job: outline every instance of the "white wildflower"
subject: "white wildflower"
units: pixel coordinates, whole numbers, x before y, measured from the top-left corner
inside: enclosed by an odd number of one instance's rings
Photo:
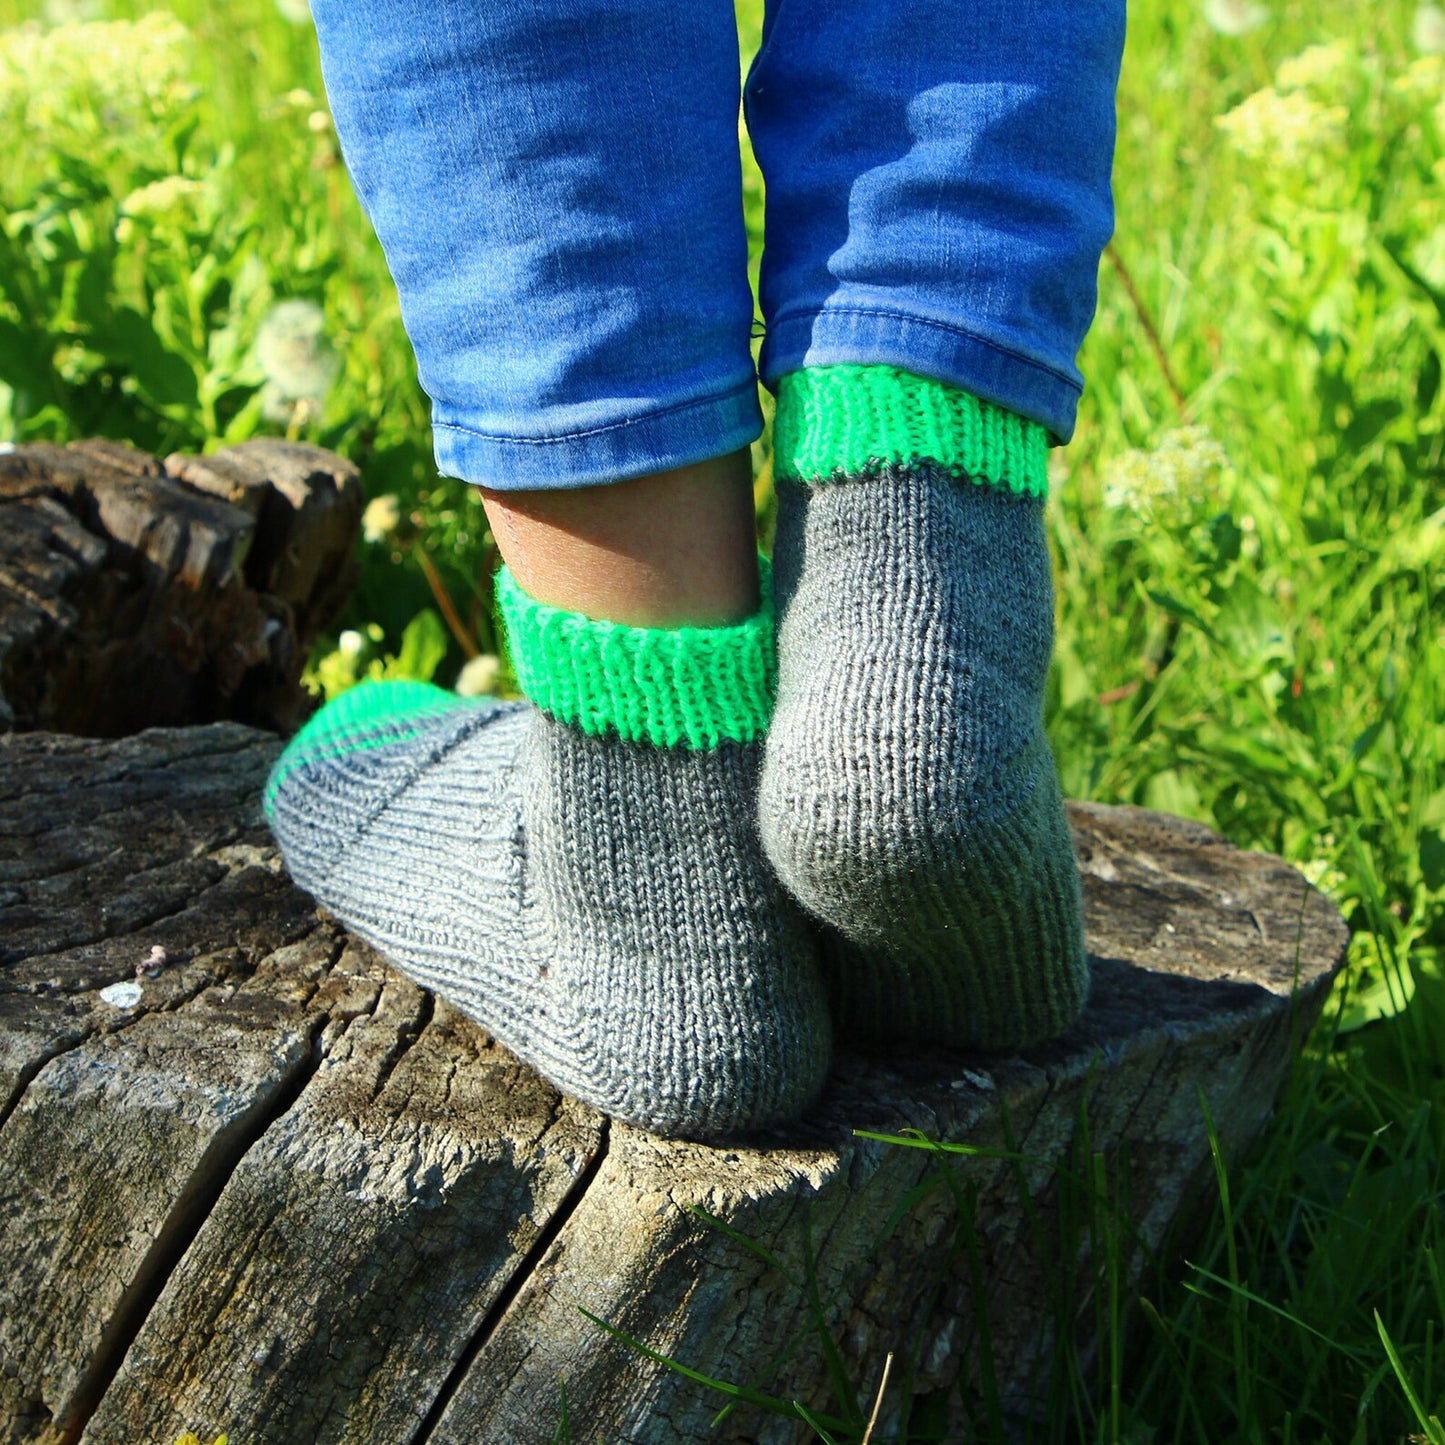
[[[312,24],[312,18],[309,0],[276,0],[276,8],[283,18],[296,26]]]
[[[1437,54],[1445,51],[1445,10],[1434,4],[1421,4],[1415,10],[1412,26],[1412,39],[1416,50],[1426,54]]]
[[[338,638],[338,645],[337,649],[345,658],[352,659],[360,657],[367,644],[367,640],[361,632],[353,629],[348,629],[341,632]]]
[[[1296,864],[1298,870],[1311,884],[1325,894],[1338,898],[1342,897],[1348,881],[1347,876],[1329,860],[1324,858],[1313,858]]]
[[[332,123],[329,113],[323,110],[314,110],[307,116],[307,127],[313,134],[323,134],[330,130]]]
[[[455,692],[464,697],[473,697],[495,693],[500,675],[500,659],[494,654],[482,654],[468,660],[461,670],[455,685]]]
[[[87,118],[101,122],[115,134],[140,121],[166,118],[196,97],[196,90],[189,80],[193,56],[192,34],[173,16],[155,11],[136,21],[64,23],[47,32],[26,26],[0,33],[0,112],[19,112],[29,129],[73,128]]]
[[[179,175],[172,175],[150,183],[131,192],[121,203],[121,213],[126,216],[156,220],[169,218],[178,215],[193,215],[198,201],[204,194],[205,188],[199,181]]]
[[[1104,501],[1109,509],[1151,513],[1162,504],[1178,504],[1190,510],[1215,502],[1221,493],[1221,477],[1228,466],[1227,453],[1205,426],[1188,426],[1167,432],[1153,448],[1129,450],[1106,467]]]
[[[1260,27],[1269,21],[1271,16],[1268,8],[1251,0],[1205,0],[1203,8],[1204,17],[1209,25],[1219,33],[1233,37],[1241,36]]]
[[[399,499],[393,493],[373,498],[364,509],[362,520],[363,536],[367,542],[375,544],[383,542],[397,529],[401,519]]]
[[[1358,59],[1351,42],[1337,40],[1329,43],[1310,46],[1301,53],[1282,62],[1276,71],[1275,89],[1280,92],[1309,91],[1329,99],[1341,99],[1348,91],[1358,69]]]
[[[255,356],[266,378],[262,391],[264,414],[271,420],[290,420],[300,406],[312,413],[319,410],[338,373],[340,364],[325,335],[325,318],[319,306],[307,300],[293,299],[276,304],[261,324],[255,343]]]
[[[1269,87],[1251,96],[1215,122],[1241,154],[1248,159],[1290,167],[1341,143],[1349,113],[1344,106],[1327,106],[1299,91],[1283,94]]]

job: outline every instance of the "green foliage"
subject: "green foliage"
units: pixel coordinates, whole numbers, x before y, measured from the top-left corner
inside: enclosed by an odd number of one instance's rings
[[[361,630],[349,630],[341,634],[336,648],[315,660],[309,675],[313,685],[328,701],[362,681],[403,680],[432,681],[447,655],[449,638],[441,617],[432,608],[423,608],[404,628],[399,649],[393,654],[384,653],[385,633],[379,625],[371,623]]]
[[[1056,1403],[1076,1438],[1188,1441],[1432,1438],[1445,1395],[1436,1342],[1445,1314],[1439,1256],[1445,1108],[1445,687],[1445,486],[1445,66],[1412,0],[1388,0],[1368,13],[1341,1],[1145,0],[1131,8],[1116,174],[1120,232],[1101,273],[1099,314],[1080,361],[1089,384],[1074,445],[1056,456],[1050,519],[1058,566],[1058,649],[1049,702],[1051,736],[1071,795],[1167,808],[1211,823],[1237,844],[1281,851],[1343,906],[1353,933],[1347,973],[1268,1137],[1241,1171],[1186,1274],[1151,1296],[1152,1348],[1111,1366],[1099,1414],[1078,1415],[1076,1392]],[[422,397],[383,260],[341,169],[304,6],[175,0],[174,18],[133,0],[7,1],[0,3],[0,441],[113,435],[162,452],[281,432],[335,448],[359,463],[374,505],[346,633],[321,648],[311,675],[328,695],[368,675],[450,678],[464,655],[489,678],[499,675],[487,578],[493,550],[476,494],[434,475]],[[754,280],[762,239],[762,183],[744,142],[744,205]],[[744,58],[758,45],[761,3],[739,0]],[[757,449],[759,513],[766,533],[770,496],[766,439]]]
[[[1243,41],[1213,34],[1181,5],[1157,3],[1132,11],[1117,166],[1120,234],[1101,274],[1100,316],[1080,362],[1090,383],[1075,444],[1061,459],[1052,521],[1060,566],[1059,647],[1049,724],[1069,792],[1161,807],[1209,821],[1237,843],[1283,852],[1339,902],[1353,929],[1346,974],[1269,1135],[1233,1183],[1220,1175],[1222,1209],[1177,1292],[1154,1303],[1155,1343],[1131,1381],[1131,1406],[1159,1440],[1388,1440],[1416,1430],[1445,1400],[1435,1341],[1445,1319],[1438,1269],[1445,1096],[1445,878],[1442,874],[1445,624],[1438,602],[1445,566],[1445,489],[1442,478],[1445,239],[1445,69],[1439,55],[1409,56],[1411,5],[1378,6],[1366,41],[1355,10],[1336,5],[1289,9]]]
[[[467,526],[480,513],[463,486],[436,478],[430,459],[426,409],[383,260],[346,177],[323,99],[311,28],[243,3],[155,12],[136,1],[106,17],[46,25],[27,7],[0,4],[0,138],[8,162],[0,180],[0,439],[63,441],[91,434],[118,437],[155,452],[210,449],[258,434],[285,434],[330,447],[357,461],[371,490],[397,495],[415,545],[434,559],[433,574],[443,588],[470,576],[482,535]],[[368,547],[353,625],[380,624],[392,640],[437,594],[411,548]]]

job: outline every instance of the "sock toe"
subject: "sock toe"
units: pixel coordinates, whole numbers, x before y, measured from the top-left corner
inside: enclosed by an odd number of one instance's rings
[[[329,880],[355,843],[392,802],[470,732],[505,707],[491,700],[468,701],[434,686],[411,682],[360,683],[321,708],[288,743],[271,771],[263,795],[263,809],[294,881],[326,904]]]

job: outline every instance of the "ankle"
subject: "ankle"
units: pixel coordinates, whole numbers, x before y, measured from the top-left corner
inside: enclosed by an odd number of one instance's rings
[[[521,587],[538,601],[597,620],[647,628],[710,627],[739,623],[758,611],[759,597],[755,525],[749,452],[744,450],[677,469],[604,486],[565,490],[483,492],[490,525],[505,561]]]

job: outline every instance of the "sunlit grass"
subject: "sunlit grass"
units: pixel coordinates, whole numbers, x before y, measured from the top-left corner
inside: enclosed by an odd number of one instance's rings
[[[1445,1075],[1445,722],[1445,610],[1445,388],[1445,69],[1416,45],[1432,33],[1412,3],[1238,5],[1151,0],[1133,6],[1120,104],[1116,242],[1101,269],[1099,315],[1080,361],[1089,384],[1074,445],[1056,455],[1050,516],[1060,598],[1049,724],[1067,790],[1076,796],[1161,807],[1207,821],[1241,846],[1274,849],[1301,867],[1344,908],[1353,932],[1350,969],[1265,1141],[1234,1178],[1211,1233],[1150,1304],[1152,1343],[1124,1368],[1111,1408],[1067,1428],[1100,1440],[1388,1440],[1429,1433],[1445,1399],[1439,1348],[1445,1302],[1439,1263]],[[431,472],[426,414],[383,263],[340,167],[309,27],[262,0],[178,0],[172,9],[194,38],[127,127],[73,96],[21,122],[1,65],[0,437],[118,434],[147,447],[206,446],[261,430],[288,431],[353,455],[390,520],[368,544],[350,623],[362,669],[423,657],[447,679],[463,659],[435,619],[402,632],[445,591],[451,630],[492,651],[485,523],[474,496]],[[33,23],[29,66],[50,47],[52,102],[79,81],[56,20],[152,15],[141,0],[39,7],[0,0],[0,30]],[[296,324],[319,316],[326,351],[279,377],[263,328],[287,301]],[[747,161],[745,193],[754,264],[761,243],[761,184]],[[743,0],[743,45],[757,44],[759,5]],[[118,85],[153,74],[118,54]]]

